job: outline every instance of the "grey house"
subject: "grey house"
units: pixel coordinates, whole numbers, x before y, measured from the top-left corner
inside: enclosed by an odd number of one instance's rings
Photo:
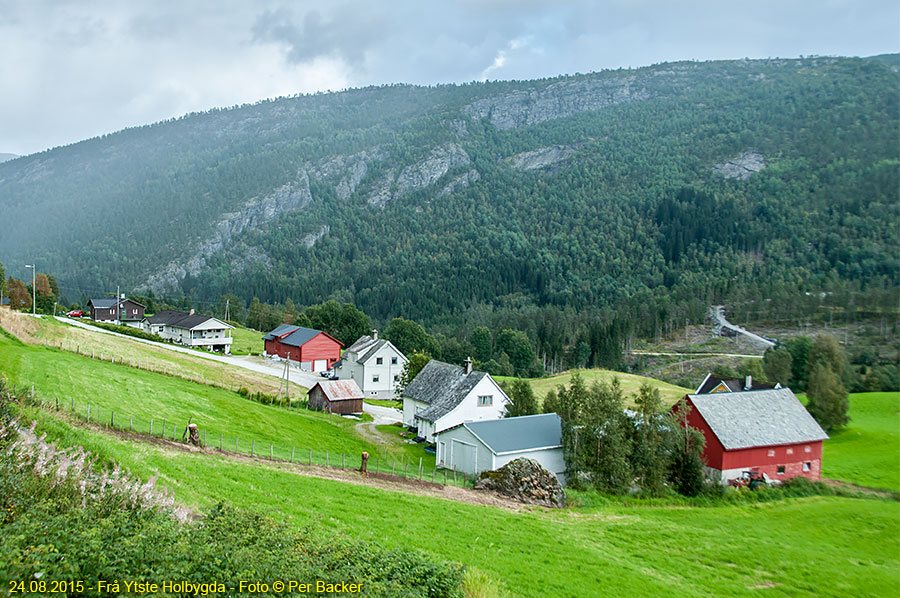
[[[465,422],[436,434],[436,464],[440,466],[469,474],[476,474],[497,469],[517,458],[534,459],[564,483],[566,467],[563,456],[561,433],[561,421],[557,413],[544,414],[475,422]]]

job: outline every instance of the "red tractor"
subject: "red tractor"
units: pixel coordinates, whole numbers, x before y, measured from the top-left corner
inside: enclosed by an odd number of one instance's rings
[[[768,479],[765,474],[757,471],[743,471],[741,476],[730,481],[730,485],[736,488],[749,487],[752,491],[762,487],[768,486]]]

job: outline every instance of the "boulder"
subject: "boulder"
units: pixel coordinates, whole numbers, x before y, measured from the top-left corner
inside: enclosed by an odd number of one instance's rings
[[[496,471],[483,472],[479,477],[474,486],[476,490],[490,490],[527,504],[534,504],[554,508],[563,508],[566,504],[565,492],[556,476],[542,467],[538,462],[532,459],[520,458],[510,462]]]

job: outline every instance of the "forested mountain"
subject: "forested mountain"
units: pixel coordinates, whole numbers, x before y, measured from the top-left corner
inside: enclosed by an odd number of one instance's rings
[[[14,159],[18,157],[18,155],[10,153],[0,153],[0,162],[3,162]]]
[[[63,294],[129,287],[214,302],[221,294],[308,306],[330,298],[353,303],[379,321],[398,315],[432,324],[482,320],[491,311],[564,314],[571,324],[587,313],[602,314],[607,328],[624,309],[633,315],[625,326],[651,334],[671,318],[702,317],[709,302],[774,299],[788,305],[802,293],[826,291],[876,300],[897,287],[900,270],[898,235],[898,139],[900,103],[896,58],[817,58],[675,63],[542,80],[419,87],[399,85],[280,99],[199,114],[124,131],[0,164],[1,261],[37,263],[40,269],[57,274]]]

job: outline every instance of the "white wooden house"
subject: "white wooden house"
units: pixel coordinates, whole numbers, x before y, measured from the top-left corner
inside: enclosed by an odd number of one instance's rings
[[[428,442],[434,442],[435,434],[464,422],[501,419],[505,413],[509,398],[488,373],[473,371],[471,359],[467,359],[463,368],[431,359],[403,392],[403,424],[418,429],[418,435]]]
[[[535,460],[545,469],[556,475],[561,483],[565,483],[565,466],[561,436],[561,420],[557,414],[551,413],[493,420],[461,423],[436,434],[436,461],[438,466],[470,474],[495,470],[518,458],[527,458]]]
[[[190,313],[172,310],[165,310],[143,319],[143,329],[164,339],[187,346],[204,348],[211,351],[221,351],[229,355],[233,339],[230,332],[232,326],[213,317]]]
[[[361,337],[345,351],[340,360],[334,366],[335,375],[341,380],[353,379],[368,398],[381,399],[395,399],[395,386],[408,359],[387,339],[379,339],[377,330],[373,330],[371,336],[367,335]]]

